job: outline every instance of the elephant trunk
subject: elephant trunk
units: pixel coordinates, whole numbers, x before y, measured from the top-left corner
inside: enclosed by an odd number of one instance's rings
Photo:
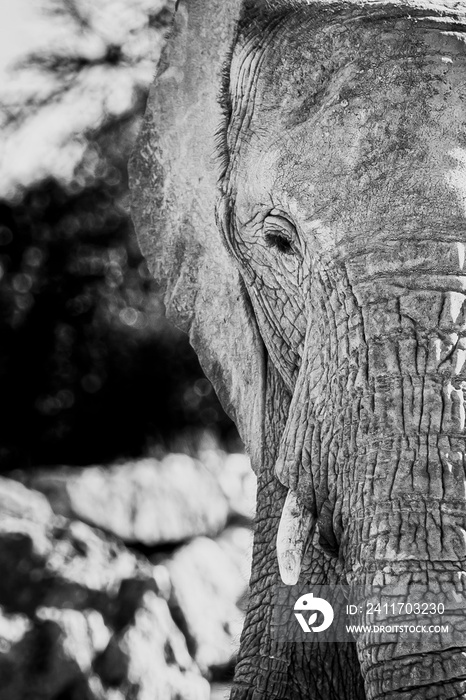
[[[420,274],[406,268],[399,274],[392,272],[390,282],[367,276],[368,259],[336,268],[324,282],[334,288],[329,302],[343,352],[328,341],[328,319],[314,315],[307,341],[277,465],[277,475],[290,491],[279,531],[278,552],[283,581],[294,584],[299,576],[299,559],[305,548],[307,528],[319,527],[322,546],[341,558],[349,586],[368,591],[396,585],[406,601],[426,591],[438,598],[453,591],[464,601],[466,579],[462,572],[466,558],[465,487],[466,430],[463,388],[466,380],[466,279],[458,272],[460,245],[452,242],[447,245],[449,255],[443,269]],[[444,640],[437,632],[412,639],[385,637],[371,631],[357,633],[356,642],[368,699],[462,697],[466,690],[466,657],[464,653],[464,626],[459,615],[457,629],[450,629]],[[316,367],[325,368],[316,380]]]
[[[466,657],[464,653],[464,606],[466,583],[463,572],[465,558],[464,459],[465,452],[462,401],[448,379],[442,382],[429,377],[409,376],[395,389],[380,391],[372,398],[381,411],[385,425],[400,421],[400,435],[372,432],[364,449],[347,463],[338,479],[338,497],[333,513],[332,529],[336,533],[348,583],[355,600],[367,600],[359,621],[373,626],[356,634],[358,652],[368,700],[399,698],[461,697],[466,689]],[[429,617],[406,615],[403,611],[432,601],[450,607],[456,595],[461,603],[458,618],[435,615]],[[379,615],[367,616],[368,602],[383,606]],[[417,634],[403,626],[416,623]]]
[[[416,341],[415,354],[425,360],[424,372],[402,369],[398,377],[378,377],[371,399],[373,412],[369,419],[365,444],[342,465],[336,488],[341,495],[333,512],[333,530],[337,532],[348,584],[355,591],[364,591],[367,601],[389,606],[376,617],[362,614],[360,620],[365,623],[378,623],[377,631],[364,631],[356,635],[359,657],[368,700],[414,698],[461,697],[466,689],[466,657],[464,653],[464,605],[466,586],[463,570],[466,557],[465,534],[465,453],[463,392],[454,374],[462,366],[464,351],[449,331],[448,349],[444,337],[430,334],[423,349]],[[410,616],[403,613],[408,604],[441,603],[448,609],[456,594],[461,603],[457,629],[451,616]],[[420,631],[414,634],[398,626],[410,622]],[[378,360],[389,350],[387,338]],[[437,373],[428,367],[437,363]]]

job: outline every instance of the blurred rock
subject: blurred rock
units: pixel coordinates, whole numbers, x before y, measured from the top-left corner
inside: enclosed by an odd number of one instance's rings
[[[40,493],[36,491],[32,491],[16,481],[2,477],[0,477],[0,517],[2,524],[9,518],[19,518],[39,524],[46,525],[50,523],[53,515],[53,512],[47,499]]]
[[[71,522],[54,515],[43,495],[6,478],[0,481],[0,502],[5,504],[0,520],[0,604],[0,696],[2,700],[107,700],[208,700],[209,686],[189,652],[183,634],[172,619],[166,598],[172,596],[170,575],[166,564],[152,565],[145,557],[131,552],[119,542],[81,522]]]
[[[94,608],[110,614],[113,603],[112,598],[117,592],[122,580],[141,577],[152,578],[153,567],[146,560],[137,557],[120,544],[80,522],[70,522],[54,517],[44,496],[8,479],[1,479],[0,484],[0,504],[5,503],[5,512],[0,513],[0,602],[8,612],[21,612],[32,616],[39,606],[81,609]]]
[[[97,599],[96,593],[115,594],[123,580],[130,578],[152,578],[153,567],[144,559],[127,550],[121,543],[99,531],[93,529],[84,523],[74,521],[55,527],[53,531],[53,549],[47,559],[46,565],[49,576],[54,576],[57,584],[53,602],[50,593],[47,597],[47,604],[57,606],[61,590],[65,596],[69,586],[73,585],[75,590],[81,589],[89,592],[91,599]],[[61,605],[65,606],[71,601],[61,598]],[[82,605],[92,601],[83,598]]]
[[[237,563],[228,556],[224,548],[215,541],[204,537],[199,537],[177,550],[173,557],[167,564],[172,582],[172,596],[169,602],[175,618],[185,634],[194,657],[202,670],[229,665],[238,649],[243,620],[243,615],[236,604],[244,594],[247,584],[243,573]]]
[[[187,456],[173,455],[160,462],[150,459],[104,469],[42,471],[28,479],[42,491],[33,490],[18,482],[0,477],[0,698],[4,700],[209,700],[211,688],[203,676],[227,683],[231,677],[243,622],[252,550],[251,520],[256,482],[246,457],[231,454],[205,466]],[[116,538],[116,531],[127,540],[152,546],[151,561]],[[221,683],[212,692],[212,698],[220,698],[229,688]],[[216,539],[202,535],[180,544],[197,532],[215,534]],[[169,555],[166,543],[179,543]]]
[[[208,700],[210,693],[209,684],[200,674],[187,649],[185,639],[171,617],[166,601],[157,597],[153,591],[147,591],[144,596],[131,624],[113,637],[107,648],[98,661],[96,668],[105,686],[118,687],[124,697],[136,700]]]
[[[72,610],[44,609],[40,610],[34,622],[28,622],[26,633],[9,646],[8,652],[0,654],[0,683],[2,700],[48,700],[66,693],[66,697],[75,700],[97,700],[88,683],[88,678],[94,658],[98,650],[109,637],[108,631],[96,612],[83,613]],[[3,615],[2,629],[8,617]]]
[[[243,589],[236,601],[239,608],[244,612],[246,611],[249,591],[248,586],[251,573],[253,538],[253,533],[251,529],[244,527],[237,527],[233,526],[226,529],[216,540],[217,543],[231,562],[236,566],[239,574],[243,582]]]
[[[257,482],[256,477],[251,467],[249,456],[242,454],[229,454],[225,459],[218,470],[218,478],[219,484],[228,501],[230,511],[230,515],[242,518],[250,522],[254,520],[256,504],[256,496]]]
[[[36,618],[40,621],[50,621],[60,630],[61,654],[66,658],[72,659],[82,671],[86,673],[90,671],[93,658],[107,647],[110,640],[111,633],[101,614],[94,610],[86,610],[82,612],[70,609],[64,609],[41,607],[36,612]]]
[[[46,495],[55,513],[71,518],[76,518],[118,536],[125,542],[137,542],[149,546],[166,543],[176,543],[197,535],[214,535],[221,531],[227,520],[229,509],[226,498],[214,475],[199,462],[185,455],[174,455],[166,456],[162,461],[147,459],[103,469],[98,467],[44,471],[31,477],[30,485]]]
[[[25,488],[21,483],[5,478],[0,477],[0,536],[6,544],[7,548],[23,550],[26,555],[33,558],[39,558],[46,555],[50,548],[47,536],[47,531],[53,521],[53,512],[46,498],[40,493]],[[3,561],[0,556],[0,568],[4,571]]]
[[[211,691],[210,700],[228,700],[230,696],[231,688],[231,684],[227,684],[213,683],[211,687]]]
[[[7,614],[0,606],[0,654],[7,654],[13,646],[22,640],[27,632],[31,629],[32,624],[27,616],[19,614]]]
[[[170,576],[168,570],[166,566],[162,564],[156,564],[153,569],[153,576],[156,583],[157,588],[159,595],[168,601],[170,597],[171,593],[171,581]]]
[[[121,582],[116,601],[116,614],[113,620],[115,629],[119,631],[128,625],[133,624],[137,612],[141,606],[144,596],[148,593],[158,593],[155,578],[140,578],[138,579],[127,579]]]
[[[5,478],[0,478],[0,572],[0,603],[9,611],[27,612],[34,609],[35,605],[33,600],[35,593],[32,589],[33,583],[41,578],[44,571],[45,563],[53,548],[50,539],[50,532],[53,520],[53,513],[47,501],[43,495],[25,488],[22,484]],[[39,595],[43,594],[45,587],[39,586]]]
[[[16,679],[22,675],[24,663],[24,655],[21,650],[21,643],[32,627],[32,623],[25,615],[10,615],[6,613],[0,608],[0,687],[2,690],[2,698],[15,698],[11,693],[11,689]]]

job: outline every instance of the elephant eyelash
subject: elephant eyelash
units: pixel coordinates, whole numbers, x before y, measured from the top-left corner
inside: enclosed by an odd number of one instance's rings
[[[294,252],[291,240],[285,235],[279,231],[270,231],[265,234],[265,242],[267,247],[276,249],[281,253],[288,255],[294,255]]]

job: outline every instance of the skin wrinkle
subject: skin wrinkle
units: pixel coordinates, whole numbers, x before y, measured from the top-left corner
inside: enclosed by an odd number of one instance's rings
[[[285,491],[274,479],[272,469],[266,469],[259,475],[258,494],[258,507],[253,558],[251,589],[252,600],[243,630],[232,700],[251,698],[258,700],[312,698],[316,700],[340,700],[344,697],[350,700],[361,700],[364,696],[360,674],[353,644],[339,645],[339,653],[335,654],[335,645],[320,646],[315,644],[295,645],[274,640],[267,627],[267,617],[272,611],[271,602],[278,575],[274,541]],[[269,364],[268,371],[266,411],[266,420],[269,431],[273,427],[281,433],[285,423],[291,397],[273,367]],[[314,585],[337,578],[334,562],[324,557],[307,561],[305,568],[305,574],[310,583]],[[267,443],[265,459],[267,464],[275,463],[277,446],[272,439]]]
[[[285,336],[288,337],[288,345],[284,347],[281,345],[274,356],[275,362],[280,358],[290,356],[288,380],[288,384],[292,385],[293,381],[292,377],[298,364],[300,357],[299,348],[297,353],[293,352],[294,347],[300,348],[301,344],[299,334],[304,332],[304,328],[300,331],[299,327],[295,326],[297,319],[302,318],[302,312],[299,304],[297,304],[294,311],[286,309],[282,309],[282,319],[288,319],[289,325],[285,329]],[[273,309],[276,305],[278,300],[275,295],[272,287],[269,291],[269,294],[264,294],[265,282],[260,278],[256,278],[256,283],[252,297],[252,301],[256,308],[256,312],[260,315],[265,314],[267,322],[276,330],[278,336],[282,335],[280,327],[276,325],[275,319],[276,315]],[[276,265],[277,256],[275,252],[271,251],[264,245],[263,254],[267,262],[262,261],[263,270],[267,268],[272,271]],[[294,295],[292,292],[292,298],[296,297],[298,300],[301,296],[299,287],[296,286]],[[259,305],[255,304],[256,295],[261,297],[264,301]],[[250,274],[254,277],[253,268],[249,267]],[[286,279],[287,275],[285,271],[284,278]],[[269,295],[271,300],[268,301]]]
[[[243,52],[239,57],[239,65],[235,67],[234,62],[234,55],[231,65],[231,70],[236,70],[237,74],[240,79],[229,85],[238,85],[241,79],[241,87],[235,95],[237,108],[241,108],[240,114],[239,125],[235,124],[235,113],[234,109],[228,124],[226,142],[230,158],[224,179],[229,183],[230,174],[235,166],[235,150],[234,145],[241,139],[249,138],[248,132],[254,111],[256,82],[255,78],[265,57],[268,44],[273,41],[276,29],[271,23],[267,37],[261,37],[260,45],[262,50],[258,50],[258,37],[252,34],[251,43],[246,45]],[[250,60],[251,55],[257,61],[251,65]],[[229,95],[229,100],[233,105],[233,96]],[[242,70],[246,64],[246,71]],[[249,75],[250,79],[245,78]]]
[[[453,380],[460,384],[466,377],[455,370],[458,335],[466,335],[465,319],[444,321],[444,315],[454,310],[454,289],[463,290],[464,283],[451,252],[466,218],[460,191],[452,201],[453,182],[444,177],[450,167],[444,153],[460,137],[450,123],[465,126],[457,111],[466,98],[466,87],[458,82],[461,65],[451,38],[438,38],[442,48],[433,51],[438,35],[403,21],[395,31],[365,26],[315,28],[310,48],[302,41],[303,14],[276,32],[277,43],[269,41],[254,76],[254,91],[232,89],[232,100],[254,95],[254,104],[237,106],[242,116],[229,143],[232,158],[223,190],[228,193],[237,228],[224,232],[240,264],[269,355],[289,390],[296,389],[282,439],[284,466],[279,478],[297,489],[302,501],[322,515],[323,541],[339,546],[338,563],[352,585],[382,572],[386,583],[407,576],[449,580],[464,564],[465,556],[456,536],[464,530],[464,496],[453,509],[464,478],[465,432],[461,420],[462,395],[453,393]],[[302,260],[282,262],[278,253],[260,243],[259,227],[241,226],[241,221],[263,221],[270,209],[257,203],[270,201],[294,222],[303,247]],[[361,636],[357,643],[369,699],[382,696],[376,674],[399,678],[392,687],[402,688],[409,679],[394,669],[402,648],[379,649]],[[311,57],[318,56],[331,67],[324,79],[313,71]],[[455,467],[444,449],[453,439],[462,457]],[[447,70],[437,58],[446,51],[458,64]],[[293,31],[299,39],[300,59],[294,58]],[[313,92],[311,86],[319,88],[303,109],[302,96]],[[428,299],[442,300],[439,308],[428,309]],[[305,66],[299,77],[290,74],[294,66]],[[442,142],[437,146],[430,137],[434,132]],[[238,78],[233,59],[232,84]],[[440,677],[438,668],[431,680],[434,684]],[[456,673],[452,665],[445,678]],[[378,670],[385,653],[384,670]],[[360,95],[366,100],[363,114]],[[339,352],[343,342],[349,351]],[[443,98],[441,111],[434,110]]]

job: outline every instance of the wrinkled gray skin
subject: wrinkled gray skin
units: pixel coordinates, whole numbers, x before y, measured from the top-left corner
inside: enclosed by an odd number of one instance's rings
[[[278,558],[282,580],[314,583],[391,584],[438,586],[448,582],[464,595],[465,545],[465,483],[466,277],[464,273],[466,234],[466,48],[462,27],[439,22],[437,17],[411,19],[406,12],[341,13],[317,17],[311,7],[274,13],[248,14],[239,26],[223,90],[224,120],[220,131],[223,163],[217,207],[218,226],[240,272],[265,349],[264,444],[259,472],[258,508],[250,602],[232,696],[234,700],[321,698],[416,699],[466,697],[466,647],[463,618],[446,649],[438,636],[381,644],[381,639],[360,634],[355,645],[301,645],[277,641],[271,633],[271,604],[278,579],[277,531],[286,493],[290,505],[278,534]],[[314,538],[302,562],[303,548],[310,532]]]

